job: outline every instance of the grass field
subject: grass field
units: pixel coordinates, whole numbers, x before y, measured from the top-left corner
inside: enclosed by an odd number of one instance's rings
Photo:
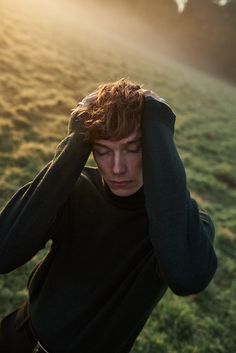
[[[236,165],[235,161],[236,147],[236,88],[216,79],[180,65],[143,46],[133,44],[128,40],[100,29],[86,21],[86,13],[81,8],[76,16],[74,11],[67,12],[59,0],[57,8],[52,0],[52,7],[46,7],[46,2],[25,1],[0,0],[0,73],[0,207],[2,207],[18,188],[32,179],[38,172],[53,156],[56,146],[67,133],[67,127],[70,111],[82,97],[89,93],[101,83],[124,77],[128,77],[157,92],[168,101],[177,114],[175,138],[177,146],[186,168],[189,188],[201,207],[209,211],[215,223],[216,231],[216,250],[219,261],[219,266],[213,281],[205,291],[197,295],[186,297],[177,297],[169,291],[165,297],[155,309],[135,344],[131,353],[236,353],[236,297]],[[9,274],[0,276],[0,313],[4,314],[14,308],[26,298],[27,292],[25,286],[27,277],[32,267],[46,253],[42,251],[27,264]]]

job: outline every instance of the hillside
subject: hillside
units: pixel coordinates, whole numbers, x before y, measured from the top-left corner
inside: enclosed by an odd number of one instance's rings
[[[107,12],[107,8],[119,10],[125,14],[126,18],[118,13],[113,20],[118,26],[123,27],[126,23],[135,18],[148,28],[144,41],[137,25],[134,31],[133,36],[135,40],[167,55],[173,57],[194,67],[216,75],[229,81],[235,83],[236,79],[235,57],[236,55],[235,26],[236,22],[236,0],[228,1],[227,5],[223,6],[217,4],[221,1],[213,0],[186,0],[186,5],[184,11],[178,12],[176,2],[181,3],[181,0],[159,0],[155,1],[151,0],[115,0],[111,1],[105,0],[87,0],[91,3],[98,4]],[[80,0],[68,0],[79,4]]]
[[[103,18],[97,9],[96,17],[92,18],[88,8],[74,4],[69,6],[61,0],[56,2],[43,0],[39,3],[32,0],[0,0],[0,52],[0,209],[19,187],[30,181],[53,156],[56,146],[66,134],[70,111],[80,99],[93,90],[98,84],[124,77],[128,77],[157,92],[168,101],[175,111],[177,116],[175,138],[177,146],[186,168],[189,188],[201,207],[209,211],[215,223],[216,231],[216,249],[219,260],[219,266],[216,276],[208,288],[200,294],[188,297],[177,297],[169,291],[166,296],[156,308],[136,342],[133,353],[235,353],[236,339],[233,333],[236,329],[236,296],[236,168],[235,161],[236,141],[235,137],[236,125],[236,88],[211,76],[208,76],[160,55],[157,51],[149,51],[131,41],[128,32],[121,35],[98,24],[96,18]],[[26,265],[6,275],[0,275],[0,313],[4,314],[14,308],[26,298],[26,281],[31,268],[45,255],[44,249]]]

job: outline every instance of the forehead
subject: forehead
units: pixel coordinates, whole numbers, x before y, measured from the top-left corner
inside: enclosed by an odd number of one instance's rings
[[[118,140],[102,139],[98,139],[94,140],[93,145],[99,145],[106,146],[112,148],[112,147],[114,148],[118,146],[124,146],[128,144],[134,143],[139,141],[141,137],[141,132],[136,130],[135,131],[126,137]]]

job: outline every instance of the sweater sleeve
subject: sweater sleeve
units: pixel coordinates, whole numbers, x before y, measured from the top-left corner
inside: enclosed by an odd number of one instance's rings
[[[68,135],[63,139],[57,147],[54,157],[36,176],[33,180],[22,187],[16,192],[3,209],[0,216],[0,273],[7,273],[22,265],[32,258],[40,249],[44,247],[50,236],[50,230],[56,218],[57,213],[66,201],[84,166],[90,153],[91,148],[89,144],[81,141],[81,137],[78,130],[73,132],[69,131]]]
[[[167,104],[146,96],[142,122],[143,144],[143,169],[145,200],[149,223],[149,231],[157,262],[157,271],[164,279],[173,292],[178,295],[186,295],[196,293],[202,290],[208,285],[216,270],[217,260],[213,247],[214,233],[214,225],[209,215],[204,210],[200,210],[195,200],[191,197],[186,185],[186,176],[183,164],[177,151],[174,141],[174,133],[175,115]]]

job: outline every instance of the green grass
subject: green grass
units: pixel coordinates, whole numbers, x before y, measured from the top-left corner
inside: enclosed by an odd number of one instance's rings
[[[174,109],[177,115],[175,138],[177,146],[186,168],[189,189],[199,205],[209,211],[215,223],[216,231],[216,250],[219,261],[219,266],[213,281],[204,292],[190,297],[177,297],[169,291],[154,311],[137,340],[132,353],[234,353],[236,349],[236,315],[236,280],[236,166],[235,162],[236,142],[235,136],[236,126],[236,89],[217,79],[200,73],[161,56],[144,47],[136,46],[118,37],[107,36],[101,32],[97,34],[78,24],[69,26],[69,22],[59,22],[55,15],[42,16],[32,7],[12,1],[1,0],[1,19],[0,28],[2,34],[0,65],[1,74],[0,81],[1,88],[0,103],[0,207],[2,207],[18,188],[32,179],[45,164],[52,158],[57,145],[66,135],[70,109],[74,107],[77,101],[93,90],[98,84],[123,77],[128,77],[157,92],[167,100]],[[35,264],[46,252],[42,251],[27,264],[9,274],[0,276],[0,311],[2,315],[14,308],[28,296],[25,286],[28,275]]]

